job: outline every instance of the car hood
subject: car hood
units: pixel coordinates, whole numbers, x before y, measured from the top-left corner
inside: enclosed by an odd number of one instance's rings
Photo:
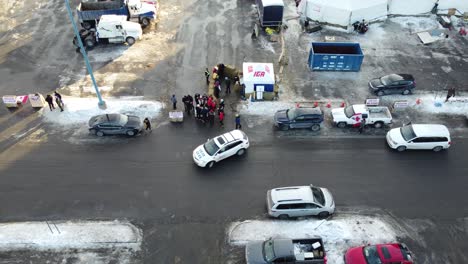
[[[325,206],[327,207],[334,208],[335,206],[333,197],[331,193],[328,189],[324,188],[321,188],[322,191],[324,195],[325,201]]]
[[[276,112],[274,118],[276,122],[280,123],[284,123],[289,122],[289,120],[287,114],[287,110],[280,110]]]
[[[246,246],[245,250],[246,262],[248,264],[263,264],[268,263],[264,260],[263,255],[263,242],[261,241],[252,241],[254,242],[249,242]]]
[[[140,128],[142,125],[141,119],[137,116],[128,116],[128,120],[125,126],[127,127],[136,128]]]
[[[346,117],[344,110],[344,108],[333,108],[331,112],[333,117]]]
[[[372,88],[378,88],[383,87],[385,86],[381,83],[380,79],[372,79],[369,83]]]
[[[95,123],[97,119],[99,116],[100,115],[96,115],[96,116],[91,117],[88,123],[89,128],[90,127],[94,127],[96,125]]]
[[[396,142],[401,144],[402,143],[406,142],[402,136],[400,130],[400,128],[393,128],[395,129],[391,129],[388,133],[391,139],[392,140]]]
[[[202,160],[206,157],[208,156],[208,155],[205,150],[203,146],[204,145],[201,145],[197,147],[193,152],[193,158],[197,160]]]
[[[345,263],[354,264],[365,264],[367,263],[365,257],[364,259],[363,247],[355,247],[357,248],[352,248],[347,251],[345,255]]]

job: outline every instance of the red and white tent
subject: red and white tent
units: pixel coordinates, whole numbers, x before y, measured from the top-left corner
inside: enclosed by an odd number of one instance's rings
[[[247,94],[257,92],[273,92],[274,90],[275,79],[274,72],[273,63],[259,63],[247,62],[243,64],[243,80],[245,87],[245,93]]]

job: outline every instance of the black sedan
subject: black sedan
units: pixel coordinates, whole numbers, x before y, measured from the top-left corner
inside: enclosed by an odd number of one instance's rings
[[[105,114],[101,115],[93,116],[89,121],[89,132],[98,136],[111,135],[121,135],[134,136],[138,134],[142,129],[142,124],[141,119],[137,116],[118,114]]]
[[[415,81],[413,76],[409,74],[391,74],[389,75],[383,76],[379,78],[373,79],[369,82],[369,87],[372,93],[378,96],[381,96],[389,94],[401,94],[406,95],[410,94],[416,85]]]
[[[276,112],[274,118],[275,124],[278,128],[282,130],[286,130],[298,128],[309,128],[313,131],[317,131],[320,130],[320,124],[323,122],[324,118],[322,111],[318,108],[307,107],[301,107],[299,108],[293,108],[285,110],[280,110]]]

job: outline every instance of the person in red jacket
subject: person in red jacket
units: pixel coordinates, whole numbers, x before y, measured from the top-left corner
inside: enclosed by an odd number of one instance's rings
[[[224,111],[220,111],[219,114],[219,119],[221,128],[225,127],[224,126],[223,122],[224,120]]]

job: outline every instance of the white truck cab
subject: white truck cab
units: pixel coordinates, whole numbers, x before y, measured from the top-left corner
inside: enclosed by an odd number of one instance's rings
[[[101,18],[97,27],[97,39],[107,39],[109,43],[123,43],[125,42],[132,46],[136,42],[134,41],[141,39],[142,35],[142,31],[141,27],[138,23],[127,21],[126,16],[110,15],[103,15]]]
[[[129,13],[129,20],[134,22],[138,22],[142,24],[145,27],[149,25],[150,21],[150,19],[156,19],[156,8],[154,4],[147,3],[140,0],[128,0],[127,5]]]
[[[390,111],[388,107],[380,106],[367,106],[364,104],[357,104],[342,108],[338,108],[332,109],[332,113],[333,121],[338,127],[343,128],[349,125],[355,126],[361,123],[364,118],[365,120],[365,125],[373,125],[377,128],[380,128],[387,124],[392,124],[392,117]]]

